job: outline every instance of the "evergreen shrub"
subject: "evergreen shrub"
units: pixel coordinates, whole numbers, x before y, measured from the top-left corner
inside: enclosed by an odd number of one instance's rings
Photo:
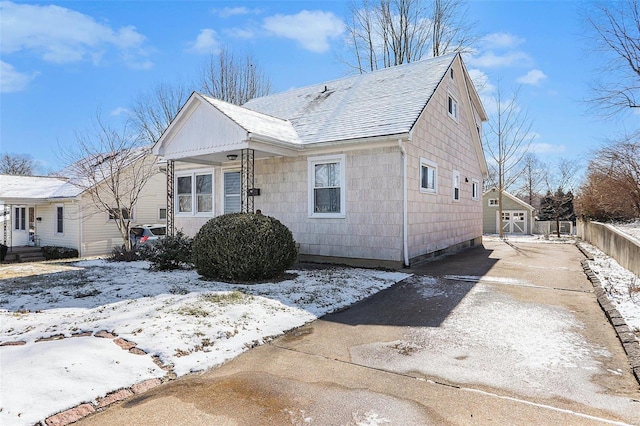
[[[277,219],[260,214],[246,213],[233,213],[216,217],[210,220],[202,227],[193,240],[193,263],[198,273],[208,279],[236,282],[258,281],[280,277],[295,261],[298,253],[291,231]]]
[[[55,246],[42,246],[41,250],[46,260],[64,259],[71,258],[75,258],[79,256],[79,253],[77,249]]]
[[[152,270],[173,270],[191,266],[192,258],[192,239],[184,234],[182,231],[177,231],[175,236],[167,235],[157,240],[154,244],[141,246],[140,251],[140,257],[145,260],[149,261]]]

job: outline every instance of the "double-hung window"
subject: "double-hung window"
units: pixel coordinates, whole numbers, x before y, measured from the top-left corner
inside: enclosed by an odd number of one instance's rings
[[[453,200],[455,201],[459,201],[460,199],[460,172],[456,170],[453,170],[453,183],[452,181],[453,187]]]
[[[133,218],[131,216],[129,209],[125,208],[118,209],[114,207],[109,209],[108,215],[108,219],[111,221],[122,218],[122,219],[127,220],[132,220]]]
[[[346,213],[345,192],[345,155],[337,155],[333,156],[314,157],[308,159],[309,187],[308,197],[309,205],[309,217],[337,217],[344,218]]]
[[[454,97],[450,94],[448,96],[448,112],[451,117],[457,121],[458,119],[458,103]]]
[[[208,215],[213,213],[213,174],[207,170],[207,172],[195,171],[196,172],[182,173],[176,176],[176,187],[177,203],[176,210],[178,214]]]
[[[64,230],[64,209],[63,205],[56,205],[56,224],[55,226],[56,234],[63,234]]]
[[[437,193],[437,168],[437,164],[424,158],[420,158],[420,191],[426,193]]]
[[[14,210],[15,215],[14,220],[14,229],[17,230],[22,230],[22,231],[26,230],[26,207],[15,207]]]
[[[479,200],[479,181],[476,179],[472,179],[472,200]]]

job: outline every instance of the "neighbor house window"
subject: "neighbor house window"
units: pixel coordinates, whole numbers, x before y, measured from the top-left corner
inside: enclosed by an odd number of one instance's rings
[[[433,193],[437,193],[437,164],[424,158],[421,158],[420,163],[420,188],[421,192]]]
[[[458,118],[458,104],[456,100],[450,94],[448,97],[448,112],[451,117],[457,120]]]
[[[479,200],[479,181],[476,179],[472,179],[472,200]]]
[[[56,233],[61,235],[64,231],[64,207],[61,205],[57,205],[56,208]]]
[[[210,215],[213,211],[213,174],[209,172],[204,173],[196,171],[187,174],[183,173],[176,178],[177,207],[177,214],[183,214],[188,213]]]
[[[158,220],[161,221],[166,221],[167,219],[167,208],[165,207],[158,207]]]
[[[14,211],[15,215],[14,222],[14,229],[17,230],[25,230],[26,228],[26,208],[24,207],[15,207]]]
[[[336,156],[328,156],[309,158],[308,163],[309,185],[309,215],[312,217],[345,217],[345,155],[338,155]]]
[[[488,199],[488,206],[498,206],[499,204],[498,199],[496,198],[494,199]]]
[[[455,170],[453,172],[453,183],[452,181],[453,187],[453,200],[455,201],[459,201],[460,197],[460,175],[459,171]]]
[[[123,208],[119,209],[114,207],[109,209],[108,215],[108,219],[111,221],[116,220],[121,218],[125,220],[131,220],[132,218],[129,209],[125,208]]]

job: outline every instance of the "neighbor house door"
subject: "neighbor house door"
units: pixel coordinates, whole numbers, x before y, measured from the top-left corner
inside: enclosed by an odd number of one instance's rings
[[[507,210],[502,213],[502,219],[499,223],[504,233],[525,234],[527,228],[526,211],[516,210]],[[497,215],[499,214],[497,211]]]
[[[224,214],[239,212],[241,211],[241,173],[237,171],[224,173]]]
[[[12,246],[24,246],[28,244],[29,240],[29,232],[30,226],[28,219],[29,208],[25,206],[12,206],[12,213],[13,224],[12,235]]]

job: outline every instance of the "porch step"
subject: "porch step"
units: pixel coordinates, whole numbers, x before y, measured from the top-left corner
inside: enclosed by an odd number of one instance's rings
[[[46,260],[42,252],[40,247],[34,247],[24,248],[15,248],[14,250],[10,250],[6,255],[3,263],[12,263],[31,262],[35,262],[42,261]]]

